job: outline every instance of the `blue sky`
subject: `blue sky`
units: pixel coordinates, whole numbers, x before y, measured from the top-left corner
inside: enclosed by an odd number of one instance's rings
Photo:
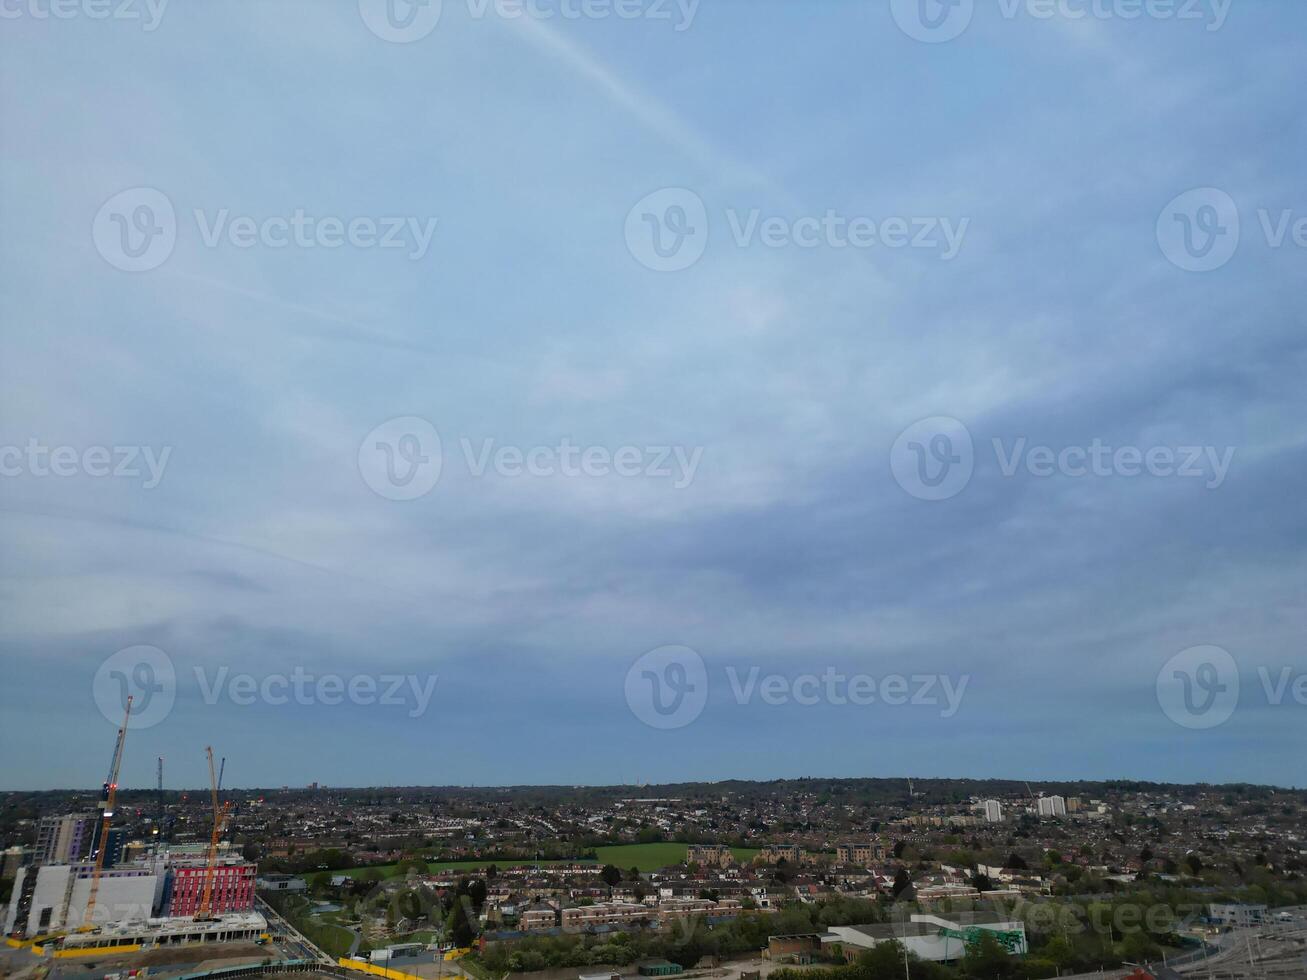
[[[1137,18],[1130,0],[963,3],[949,15],[957,37],[915,38],[911,3],[634,2],[528,8],[526,13],[460,0],[415,10],[423,36],[385,40],[385,9],[372,2],[138,3],[106,17],[88,0],[47,18],[48,0],[7,0],[0,29],[0,264],[5,340],[0,366],[0,788],[97,785],[112,748],[116,669],[159,697],[127,741],[123,783],[148,785],[163,754],[172,786],[202,785],[205,744],[228,757],[229,784],[591,783],[811,775],[944,775],[1307,783],[1302,750],[1307,575],[1304,108],[1307,8],[1270,0],[1155,5]],[[1172,658],[1197,645],[1230,655],[1186,660],[1196,684],[1231,700],[1221,723],[1175,721]],[[647,677],[693,687],[694,717],[649,715]],[[942,448],[970,462],[936,500],[912,475]],[[337,705],[329,686],[281,704],[279,678],[330,676],[357,687]],[[1115,455],[1103,473],[1075,465],[1096,445],[1156,454],[1147,468]],[[803,679],[868,677],[863,704]],[[1217,220],[1213,249],[1177,254],[1179,235]],[[134,272],[133,236],[160,230]],[[423,467],[415,485],[391,478],[391,465]],[[68,447],[61,476],[41,452]]]

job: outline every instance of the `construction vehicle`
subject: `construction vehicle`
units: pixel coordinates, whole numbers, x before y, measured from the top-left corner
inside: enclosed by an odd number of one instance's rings
[[[124,721],[118,732],[108,778],[105,782],[99,806],[102,812],[98,841],[95,851],[95,861],[87,903],[80,932],[90,932],[93,928],[92,919],[109,840],[110,827],[114,812],[118,780],[133,698],[130,694],[126,699]]]
[[[212,897],[216,875],[217,853],[221,835],[229,813],[230,803],[219,804],[218,779],[215,771],[212,747],[206,747],[206,752],[210,777],[213,814],[213,824],[207,858],[202,894],[194,921],[212,920],[211,909]]]

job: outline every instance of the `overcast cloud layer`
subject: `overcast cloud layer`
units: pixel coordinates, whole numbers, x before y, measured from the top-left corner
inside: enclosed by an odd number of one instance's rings
[[[895,21],[904,4],[712,1],[631,18],[508,16],[467,0],[447,0],[431,33],[401,44],[379,38],[371,2],[167,3],[156,21],[92,16],[93,2],[47,18],[45,0],[14,0],[0,24],[0,274],[5,338],[0,359],[0,495],[0,788],[90,786],[102,780],[114,738],[103,692],[134,683],[172,707],[129,736],[122,783],[146,786],[164,754],[171,785],[201,785],[206,743],[228,758],[229,784],[590,783],[811,775],[945,775],[1307,783],[1298,679],[1307,671],[1307,325],[1304,321],[1307,6],[1267,0],[1195,5],[1207,19],[1118,16],[1128,2],[1079,18],[984,0],[956,39],[917,41]],[[405,416],[429,421],[444,451],[437,483],[415,500],[392,500],[359,457],[378,425]],[[1190,272],[1169,244],[1170,202],[1193,188],[1216,188],[1238,206],[1239,247],[1216,267]],[[930,427],[906,457],[892,448],[909,425],[939,416],[961,421],[974,445],[974,472],[948,499],[926,499],[895,464],[934,453]],[[105,252],[144,212],[96,217],[117,194],[140,187],[161,192],[176,211],[175,245],[156,269],[123,272]],[[707,702],[667,723],[641,709],[642,654],[667,645],[691,647],[706,664]],[[1158,701],[1173,656],[1200,644],[1228,650],[1236,669],[1194,674],[1197,697],[1240,691],[1223,723],[1191,728]],[[1042,477],[1029,448],[1093,447],[1200,448],[1199,476],[1077,470],[1075,452]],[[404,247],[299,245],[287,229],[298,210],[316,219],[401,218]],[[704,231],[702,258],[666,272],[642,232]],[[402,680],[398,705],[315,687],[323,675]],[[137,644],[159,648],[173,673],[111,675],[107,658]],[[832,242],[828,215],[872,218],[882,239],[862,246]],[[754,211],[816,239],[739,245]],[[88,448],[141,447],[137,475],[101,476]],[[31,443],[78,451],[71,476],[29,462]],[[635,205],[662,187],[705,207],[685,216]],[[938,247],[893,244],[892,217],[934,232]],[[593,450],[588,474],[566,469],[564,443]],[[286,218],[242,243],[236,218]],[[534,474],[493,453],[539,449]],[[672,690],[686,677],[658,661],[651,673]],[[840,690],[860,674],[873,700]]]

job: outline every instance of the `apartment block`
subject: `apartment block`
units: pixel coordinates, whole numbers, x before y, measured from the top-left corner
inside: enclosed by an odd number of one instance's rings
[[[1040,797],[1037,802],[1038,815],[1042,817],[1055,817],[1066,816],[1067,812],[1066,800],[1060,796],[1051,796],[1047,797]]]
[[[52,864],[22,867],[17,872],[10,904],[4,918],[4,933],[14,935],[30,935],[81,926],[85,920],[94,865],[84,864]],[[162,878],[147,868],[109,869],[102,872],[91,917],[94,924],[100,925],[132,919],[144,920],[152,916],[162,889]]]
[[[523,931],[536,931],[553,929],[559,925],[560,918],[557,907],[548,903],[538,902],[523,909],[520,913],[518,921],[518,928]]]
[[[561,913],[561,924],[564,930],[579,930],[594,926],[609,925],[630,924],[644,920],[656,921],[658,914],[656,910],[641,904],[617,902],[607,902],[584,906],[577,906],[563,909]]]
[[[836,849],[836,863],[842,865],[860,865],[865,866],[884,859],[886,855],[885,847],[876,842],[853,842],[837,844]]]
[[[255,864],[240,861],[230,860],[219,864],[215,869],[209,911],[215,915],[253,911],[256,875]],[[171,917],[196,915],[200,909],[207,869],[201,864],[173,866],[169,875],[164,914]]]
[[[37,863],[48,864],[64,864],[75,863],[90,856],[94,845],[95,835],[99,820],[95,813],[75,813],[58,816],[42,817],[38,825],[35,858]]]
[[[768,864],[775,864],[782,860],[792,865],[797,865],[801,863],[805,854],[798,845],[776,844],[767,844],[762,848],[759,856]]]
[[[725,868],[734,863],[734,857],[729,847],[721,844],[697,845],[688,846],[686,863],[696,863],[703,867],[710,867]]]

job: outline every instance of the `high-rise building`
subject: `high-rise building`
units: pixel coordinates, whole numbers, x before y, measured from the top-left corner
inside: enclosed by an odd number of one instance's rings
[[[59,816],[42,817],[38,825],[35,858],[37,863],[54,864],[74,863],[89,856],[93,848],[98,820],[95,813],[76,813]]]
[[[983,811],[986,822],[993,823],[1002,822],[1003,818],[1002,807],[1001,802],[991,799],[983,801]]]
[[[256,865],[234,859],[219,862],[215,869],[212,895],[210,899],[210,912],[215,915],[249,911],[253,909],[255,891]],[[199,912],[207,869],[202,863],[188,866],[180,865],[171,868],[165,898],[165,915],[174,917],[195,915]]]
[[[127,840],[127,828],[111,828],[106,837],[105,847],[104,868],[111,868],[123,860],[124,850]]]
[[[3,930],[6,934],[31,935],[80,926],[85,918],[94,870],[93,863],[50,864],[20,868],[14,883],[12,900],[5,913]],[[101,872],[92,919],[95,924],[111,923],[131,919],[145,919],[152,916],[162,881],[150,868],[107,868]]]
[[[1038,815],[1042,817],[1056,817],[1065,816],[1067,812],[1066,801],[1062,796],[1051,796],[1038,798]]]
[[[19,868],[27,864],[31,857],[31,853],[25,848],[21,846],[12,846],[0,853],[0,881],[6,881],[13,880],[16,876]]]

